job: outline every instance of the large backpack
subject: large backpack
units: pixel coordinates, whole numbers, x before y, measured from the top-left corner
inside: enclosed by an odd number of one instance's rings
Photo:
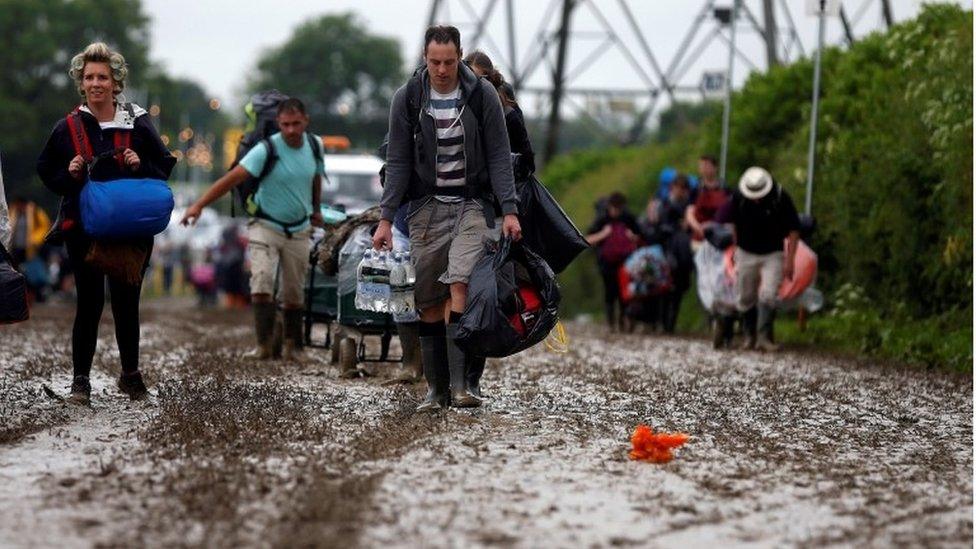
[[[281,226],[287,234],[293,228],[305,223],[305,218],[298,220],[279,220],[265,213],[253,200],[263,179],[274,169],[279,157],[270,136],[280,131],[277,122],[277,106],[290,97],[276,90],[255,93],[244,109],[248,122],[238,147],[231,169],[237,166],[246,154],[256,146],[263,144],[267,150],[267,157],[260,173],[256,176],[250,176],[243,182],[234,188],[235,199],[232,205],[232,215],[236,214],[236,208],[240,207],[248,216],[269,220]],[[315,160],[322,156],[322,145],[320,139],[309,131],[306,135]]]
[[[626,224],[618,220],[610,221],[611,229],[611,233],[601,244],[599,250],[599,257],[604,263],[612,265],[623,263],[636,249],[636,245],[627,234],[628,230]]]

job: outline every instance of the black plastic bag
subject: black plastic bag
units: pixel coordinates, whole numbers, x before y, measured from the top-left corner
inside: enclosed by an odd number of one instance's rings
[[[520,352],[544,340],[558,321],[558,308],[561,297],[553,271],[543,259],[522,243],[513,243],[504,237],[499,243],[490,245],[471,273],[468,285],[467,304],[460,320],[457,338],[458,345],[467,352],[479,356],[501,358]]]
[[[519,212],[523,238],[521,242],[527,247],[534,251],[546,261],[554,273],[560,273],[581,253],[589,247],[584,237],[542,183],[534,175],[516,183],[519,202]]]
[[[0,325],[25,321],[29,318],[29,310],[27,300],[27,283],[25,277],[13,267],[11,257],[0,242]]]

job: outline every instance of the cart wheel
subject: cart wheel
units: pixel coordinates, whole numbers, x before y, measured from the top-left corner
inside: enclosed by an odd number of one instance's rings
[[[381,339],[381,348],[379,360],[381,362],[386,362],[389,356],[389,351],[392,338],[392,331],[387,331],[382,334]]]
[[[338,346],[338,350],[340,369],[340,378],[352,378],[360,376],[357,367],[357,348],[355,339],[350,337],[344,337],[340,342]]]
[[[340,364],[340,360],[341,342],[344,340],[338,336],[332,340],[330,347],[330,364]]]

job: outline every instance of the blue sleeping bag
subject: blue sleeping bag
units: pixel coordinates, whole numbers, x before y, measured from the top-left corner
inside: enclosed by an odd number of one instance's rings
[[[165,181],[158,179],[121,179],[109,181],[89,181],[82,190],[80,197],[81,220],[85,232],[95,238],[118,238],[151,237],[161,232],[168,226],[174,206],[174,198],[171,190]]]

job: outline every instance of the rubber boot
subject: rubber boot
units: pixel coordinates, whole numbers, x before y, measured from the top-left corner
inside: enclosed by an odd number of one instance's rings
[[[775,307],[761,306],[758,309],[758,333],[757,348],[765,352],[776,352],[780,349],[779,345],[774,342],[773,332],[776,313]]]
[[[725,344],[725,338],[724,329],[727,316],[719,314],[714,314],[711,320],[712,338],[713,349],[718,350],[722,349]]]
[[[424,375],[420,349],[419,322],[409,322],[407,323],[397,323],[397,331],[402,350],[401,371],[388,383],[415,383],[421,381]]]
[[[722,325],[724,344],[727,348],[731,348],[734,337],[735,317],[731,315],[722,316],[723,327]]]
[[[484,398],[480,388],[480,380],[483,374],[486,363],[486,358],[469,355],[467,357],[467,368],[466,372],[467,386],[468,393],[480,399]]]
[[[757,340],[757,307],[752,307],[752,308],[742,313],[742,323],[745,339],[742,348],[744,350],[753,350],[756,348]]]
[[[455,407],[465,408],[481,406],[482,402],[480,398],[468,392],[468,381],[466,375],[468,364],[466,353],[456,344],[455,340],[458,330],[458,323],[449,323],[447,327],[447,340],[446,344],[449,369],[451,405]]]
[[[423,371],[428,387],[426,398],[417,408],[418,412],[435,411],[449,406],[450,402],[449,382],[450,378],[449,373],[446,338],[442,335],[436,336],[423,336],[419,338],[422,358]]]
[[[304,359],[303,346],[303,311],[300,309],[285,309],[283,312],[283,345],[282,358],[286,361],[293,361],[300,362]]]
[[[257,347],[252,356],[259,360],[267,360],[272,358],[272,342],[277,313],[275,303],[254,303],[253,306]]]

